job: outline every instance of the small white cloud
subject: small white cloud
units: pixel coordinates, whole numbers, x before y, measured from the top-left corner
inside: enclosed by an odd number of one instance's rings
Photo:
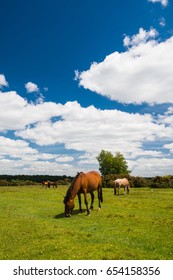
[[[156,37],[158,34],[158,32],[154,29],[152,28],[148,31],[147,31],[142,28],[140,28],[138,34],[132,36],[131,38],[128,36],[125,37],[123,43],[124,41],[124,46],[127,47],[132,46],[136,46],[142,43],[146,43],[149,40]]]
[[[46,93],[48,91],[48,87],[45,87],[43,88]]]
[[[171,153],[173,153],[173,143],[169,143],[171,144],[165,144],[163,147],[166,149],[170,150]]]
[[[25,84],[25,87],[27,91],[27,93],[38,92],[39,92],[39,88],[38,87],[35,83],[29,82]]]
[[[0,88],[4,86],[8,86],[8,82],[6,80],[5,76],[2,74],[0,74]]]
[[[162,6],[166,7],[168,4],[168,0],[148,0],[149,2],[156,3],[156,2],[161,3]]]
[[[57,157],[56,157],[55,161],[58,162],[69,162],[74,160],[74,158],[70,156],[62,155]]]
[[[166,24],[165,18],[163,17],[162,16],[159,20],[159,25],[162,27],[164,27]]]

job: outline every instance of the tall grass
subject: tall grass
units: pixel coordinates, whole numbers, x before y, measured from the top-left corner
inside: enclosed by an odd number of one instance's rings
[[[17,260],[22,259],[31,260],[35,259],[62,260],[79,260],[92,259],[96,260],[129,259],[173,259],[173,189],[131,189],[130,195],[113,196],[113,189],[103,189],[104,200],[101,211],[97,210],[98,206],[98,202],[96,197],[93,210],[90,216],[86,216],[86,211],[78,216],[78,202],[76,198],[75,202],[76,206],[73,215],[69,218],[64,218],[64,212],[63,197],[66,192],[66,187],[61,186],[56,189],[43,189],[38,186],[32,187],[0,187],[0,259]],[[83,202],[83,210],[85,206]]]

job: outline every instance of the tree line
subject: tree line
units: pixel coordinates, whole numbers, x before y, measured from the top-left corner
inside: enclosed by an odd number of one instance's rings
[[[35,185],[40,184],[44,181],[56,181],[58,185],[68,185],[71,181],[72,183],[73,178],[72,176],[68,176],[64,175],[60,176],[42,175],[0,175],[0,186],[16,186]]]

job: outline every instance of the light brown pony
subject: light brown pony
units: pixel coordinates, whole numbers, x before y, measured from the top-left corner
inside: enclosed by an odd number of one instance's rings
[[[114,182],[114,195],[116,195],[116,189],[118,189],[118,196],[120,192],[120,188],[123,187],[124,189],[124,194],[126,195],[127,192],[129,195],[130,185],[128,179],[124,178],[122,179],[116,179]]]
[[[65,205],[65,215],[66,217],[70,217],[75,206],[74,201],[74,200],[77,194],[79,202],[79,211],[82,212],[81,201],[81,193],[85,194],[84,195],[84,200],[86,207],[88,216],[90,214],[90,210],[93,209],[94,197],[94,191],[97,190],[98,194],[99,209],[100,207],[101,209],[101,202],[103,202],[102,191],[102,182],[101,177],[99,173],[95,171],[91,171],[86,173],[81,172],[77,174],[70,186],[63,201]],[[87,193],[90,193],[91,197],[91,205],[89,210],[87,198]]]
[[[50,188],[48,181],[43,181],[42,183],[42,187],[49,188]]]
[[[46,188],[51,188],[49,187],[53,186],[53,188],[57,188],[57,182],[45,181],[43,181],[42,184],[42,186]]]

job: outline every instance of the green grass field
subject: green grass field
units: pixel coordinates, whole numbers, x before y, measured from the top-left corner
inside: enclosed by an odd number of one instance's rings
[[[115,259],[146,260],[157,259],[164,260],[173,259],[173,189],[132,189],[129,195],[113,196],[113,189],[103,189],[103,194],[104,200],[101,211],[97,210],[98,202],[96,196],[94,205],[95,207],[90,216],[86,216],[86,211],[78,216],[78,202],[76,197],[75,202],[75,209],[73,215],[69,218],[64,218],[64,213],[63,196],[65,195],[67,187],[59,187],[56,189],[44,189],[39,186],[33,187],[0,187],[0,259],[3,260],[47,260],[111,260]],[[82,203],[84,210],[85,205]]]

